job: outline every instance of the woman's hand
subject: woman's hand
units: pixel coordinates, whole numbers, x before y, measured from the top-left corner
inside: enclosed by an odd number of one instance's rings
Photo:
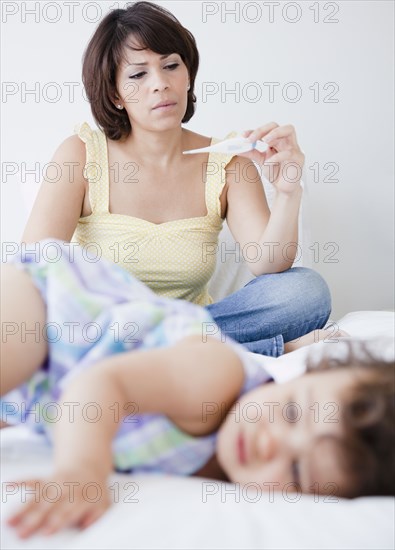
[[[280,126],[273,122],[262,126],[254,130],[248,130],[243,132],[243,136],[249,138],[251,142],[257,141],[262,139],[270,145],[265,152],[261,152],[256,149],[239,155],[250,159],[258,164],[262,169],[265,178],[273,184],[277,191],[287,194],[292,194],[296,189],[300,189],[300,181],[304,164],[305,158],[297,142],[295,129],[292,125]]]
[[[27,538],[39,530],[46,535],[52,534],[63,528],[75,526],[85,528],[97,520],[109,507],[111,503],[106,481],[97,476],[93,471],[76,470],[67,472],[59,472],[47,479],[33,479],[15,482],[21,489],[21,496],[29,486],[30,499],[24,504],[22,508],[7,519],[8,525],[15,528],[19,537]]]

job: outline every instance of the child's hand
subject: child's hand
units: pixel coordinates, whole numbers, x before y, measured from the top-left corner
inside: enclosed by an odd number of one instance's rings
[[[81,528],[86,528],[99,518],[109,507],[111,503],[106,481],[89,472],[75,470],[65,473],[59,472],[47,479],[34,479],[15,482],[21,489],[22,496],[28,486],[29,499],[20,510],[13,514],[7,521],[8,525],[16,528],[18,535],[22,538],[26,538],[40,530],[47,535],[52,534],[66,527],[77,526]]]

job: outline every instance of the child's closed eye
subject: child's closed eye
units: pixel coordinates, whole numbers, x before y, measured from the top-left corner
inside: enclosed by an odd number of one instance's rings
[[[300,489],[300,474],[299,463],[297,460],[293,460],[291,464],[292,478],[293,483],[295,483]]]
[[[291,396],[289,400],[286,404],[283,410],[284,417],[286,421],[290,423],[294,423],[296,422],[301,418],[302,412],[300,405],[294,400],[293,396]]]

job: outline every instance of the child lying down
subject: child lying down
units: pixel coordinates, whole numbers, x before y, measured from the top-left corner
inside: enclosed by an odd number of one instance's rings
[[[106,261],[91,262],[79,247],[72,249],[59,241],[40,241],[40,247],[51,242],[61,251],[56,261],[19,254],[2,269],[2,323],[1,388],[2,421],[7,425],[23,423],[44,434],[54,445],[54,472],[49,479],[17,481],[41,487],[50,481],[62,488],[60,499],[31,499],[7,520],[20,536],[27,537],[39,530],[49,534],[67,526],[87,527],[100,517],[111,504],[107,480],[111,471],[138,473],[155,472],[206,477],[243,484],[257,483],[265,490],[282,490],[335,495],[342,497],[394,494],[394,364],[377,360],[367,354],[356,354],[352,339],[345,338],[349,351],[346,361],[334,361],[324,355],[318,364],[308,364],[306,374],[283,384],[275,384],[260,362],[233,340],[223,338],[206,310],[185,301],[161,298],[122,269]],[[84,500],[83,487],[93,482],[103,496],[95,502]]]

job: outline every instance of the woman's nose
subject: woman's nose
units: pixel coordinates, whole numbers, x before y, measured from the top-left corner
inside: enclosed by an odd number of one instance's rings
[[[162,91],[168,89],[169,87],[167,76],[162,73],[156,73],[154,77],[153,83],[153,87],[155,91]]]
[[[271,460],[276,454],[278,449],[278,443],[274,434],[267,427],[263,427],[258,431],[256,443],[256,450],[258,458],[265,461]]]

